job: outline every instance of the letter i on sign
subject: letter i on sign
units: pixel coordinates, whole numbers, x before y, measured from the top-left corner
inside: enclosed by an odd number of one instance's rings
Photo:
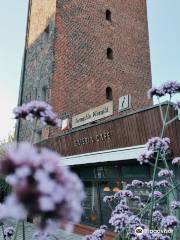
[[[126,95],[119,98],[119,111],[123,111],[129,109],[131,104],[130,98],[131,100],[130,95]]]

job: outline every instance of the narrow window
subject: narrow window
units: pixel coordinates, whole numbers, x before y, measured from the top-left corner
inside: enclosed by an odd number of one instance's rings
[[[47,93],[48,89],[47,86],[43,86],[42,91],[42,99],[43,101],[47,101],[47,97],[49,97],[47,95],[48,91]]]
[[[112,60],[113,58],[113,50],[111,48],[107,48],[107,58]]]
[[[111,87],[107,87],[106,90],[106,99],[111,100],[113,99],[112,92],[112,91]]]
[[[106,11],[106,20],[111,21],[111,12],[108,8]]]
[[[37,95],[38,93],[37,88],[35,88],[35,99],[37,99]]]

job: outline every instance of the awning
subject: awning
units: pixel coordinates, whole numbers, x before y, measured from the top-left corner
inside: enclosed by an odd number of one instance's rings
[[[145,150],[145,145],[136,145],[138,146],[133,146],[129,147],[114,149],[102,151],[88,153],[65,157],[62,159],[61,164],[70,166],[88,164],[95,163],[112,162],[117,161],[121,161],[135,159]]]

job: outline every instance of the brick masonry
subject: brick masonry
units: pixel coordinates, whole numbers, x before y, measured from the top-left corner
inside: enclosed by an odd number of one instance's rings
[[[146,0],[115,0],[111,1],[107,0],[92,1],[76,0],[32,0],[30,19],[30,25],[28,33],[27,53],[25,61],[25,70],[22,99],[22,103],[34,99],[44,99],[44,94],[43,89],[48,88],[46,98],[60,116],[67,114],[71,117],[75,115],[102,104],[106,103],[106,88],[111,87],[113,92],[114,110],[114,115],[118,114],[118,101],[119,97],[130,93],[132,97],[132,109],[135,110],[151,104],[146,95],[147,90],[151,87],[151,78],[150,59],[147,18]],[[29,139],[30,133],[28,129],[28,125],[20,123],[20,140]],[[58,134],[60,130],[54,129],[50,131],[45,131],[44,136],[53,136]],[[113,59],[107,59],[107,48],[113,49]],[[111,21],[106,20],[106,11],[108,8],[111,12]],[[49,24],[49,30],[45,30]]]
[[[56,14],[56,30],[54,46],[54,68],[51,89],[51,103],[54,107],[55,111],[63,115],[67,113],[70,117],[102,104],[106,103],[106,88],[111,87],[113,92],[114,110],[114,114],[118,114],[118,101],[119,97],[130,93],[132,97],[132,106],[134,110],[152,104],[147,98],[147,91],[151,86],[151,75],[147,17],[145,0],[115,0],[111,1],[105,0],[93,1],[75,0],[58,0]],[[107,48],[113,49],[113,59],[108,59],[106,54]],[[107,8],[111,11],[112,17],[111,21],[106,20],[106,12]],[[56,129],[51,131],[51,136],[55,135],[59,132]]]

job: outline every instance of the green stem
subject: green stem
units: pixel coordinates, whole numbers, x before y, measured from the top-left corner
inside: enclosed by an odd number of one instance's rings
[[[2,222],[1,229],[2,227],[2,232],[4,240],[6,240],[5,236],[3,223]]]
[[[168,195],[176,188],[180,185],[180,182],[177,184],[168,191],[168,192],[158,199],[154,201],[155,204],[158,203],[164,198]],[[147,205],[137,216],[141,215],[139,214],[144,214],[146,211],[145,210],[149,209],[150,205],[151,207],[151,202],[148,204]]]
[[[163,161],[165,165],[166,168],[170,171],[169,165],[168,164],[165,158],[164,157]],[[171,182],[171,183],[174,188],[175,184],[171,176],[169,177]],[[173,191],[174,200],[176,200],[176,193],[177,192]]]
[[[161,119],[164,124],[164,118],[161,104],[159,97],[157,98],[158,100],[159,106],[161,118]]]
[[[157,168],[159,155],[159,150],[156,157],[155,164],[153,174],[153,178],[152,182],[153,180],[152,190],[151,203],[152,201],[151,209],[150,218],[149,229],[151,229],[152,221],[153,210],[154,204],[154,195],[155,181],[156,172]]]
[[[16,225],[15,233],[12,240],[16,240],[17,235],[20,222],[19,219]]]
[[[150,216],[149,228],[151,229],[152,223],[152,219],[154,204],[154,195],[155,181],[156,173],[158,165],[158,160],[160,152],[158,150],[156,158],[155,163],[153,174],[153,179],[152,192],[151,203],[152,201]],[[169,107],[170,101],[168,103],[168,107],[167,105],[165,116],[163,120],[163,125],[162,130],[160,136],[162,139],[165,129],[165,124],[167,119],[167,115]],[[160,107],[161,111],[162,113],[162,110]]]
[[[25,222],[26,221],[22,220],[22,228],[23,236],[23,240],[25,240]]]

